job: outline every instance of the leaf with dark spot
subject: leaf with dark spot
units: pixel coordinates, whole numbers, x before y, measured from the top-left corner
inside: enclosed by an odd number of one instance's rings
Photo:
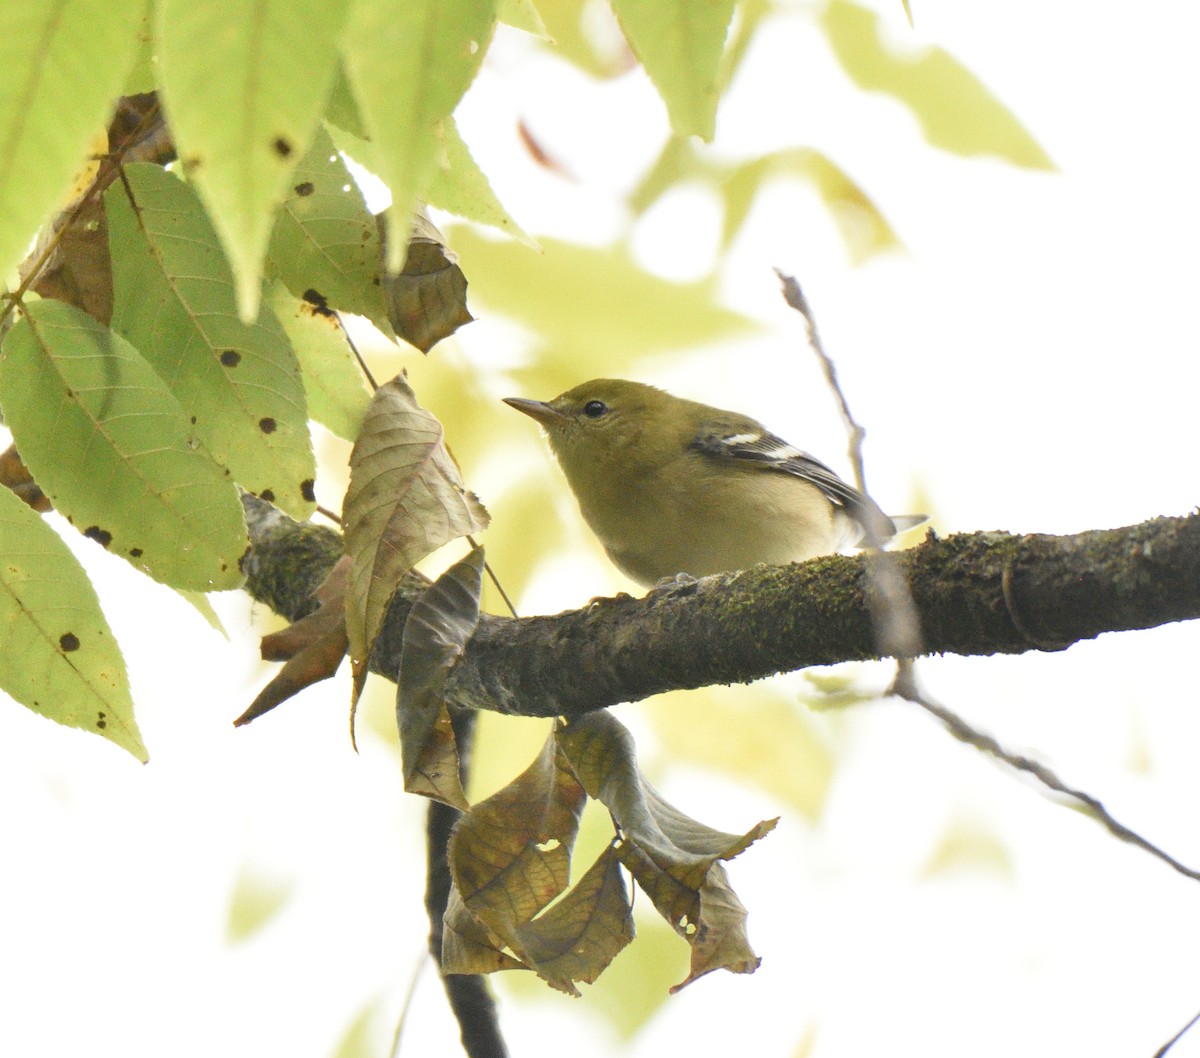
[[[314,192],[314,184],[310,181],[305,181],[296,185],[293,190],[299,197],[306,197],[310,195]]]
[[[110,546],[112,539],[111,533],[97,526],[93,525],[84,530],[83,535],[88,538],[98,543],[106,549]]]
[[[59,641],[60,648],[65,652],[72,652],[78,650],[80,646],[80,642],[77,636],[73,633],[67,632],[60,636]]]
[[[233,350],[225,350],[220,355],[220,361],[223,366],[230,368],[236,367],[242,359],[241,354]]]
[[[260,419],[258,424],[261,431],[267,434],[273,433],[277,427],[276,421],[273,418],[265,417]]]

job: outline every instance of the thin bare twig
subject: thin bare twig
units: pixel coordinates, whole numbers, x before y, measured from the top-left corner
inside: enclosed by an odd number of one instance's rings
[[[1146,851],[1188,878],[1200,881],[1200,871],[1188,867],[1154,844],[1114,818],[1100,800],[1084,791],[1068,785],[1048,766],[1005,748],[993,737],[974,728],[955,713],[934,701],[920,688],[910,674],[898,673],[889,693],[918,706],[939,720],[954,738],[1033,778],[1046,789],[1071,799],[1116,838]]]
[[[1156,1052],[1153,1058],[1163,1058],[1172,1047],[1194,1026],[1200,1021],[1200,1012],[1198,1012],[1169,1040]]]
[[[881,644],[890,648],[887,652],[897,654],[897,672],[889,693],[915,704],[937,718],[954,738],[1033,778],[1046,789],[1069,798],[1119,840],[1143,849],[1189,879],[1200,880],[1200,872],[1188,867],[1114,818],[1098,799],[1084,791],[1068,786],[1048,766],[1004,748],[995,738],[976,729],[952,711],[932,700],[920,686],[913,658],[921,652],[917,612],[910,588],[891,556],[875,548],[875,561],[868,567],[869,579],[876,594],[871,601],[872,618]],[[862,444],[866,431],[855,421],[837,377],[836,366],[823,348],[812,309],[796,280],[776,269],[786,302],[805,318],[810,346],[820,360],[829,386],[838,400],[844,420],[851,434],[850,455],[859,489],[866,494],[862,465]],[[895,649],[895,645],[904,643],[908,649]]]

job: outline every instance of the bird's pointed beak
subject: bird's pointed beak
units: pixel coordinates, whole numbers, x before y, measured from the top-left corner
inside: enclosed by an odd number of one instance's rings
[[[534,419],[544,425],[550,425],[561,421],[565,417],[560,412],[545,402],[522,398],[503,398],[503,402]]]

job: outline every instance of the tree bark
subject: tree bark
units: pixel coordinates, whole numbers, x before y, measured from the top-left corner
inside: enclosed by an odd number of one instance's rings
[[[805,667],[888,656],[878,646],[871,596],[874,554],[826,557],[788,566],[755,568],[656,588],[640,599],[620,594],[559,615],[516,619],[484,614],[463,658],[450,676],[447,696],[452,705],[519,715],[568,717],[669,690],[745,682]],[[968,655],[1057,650],[1105,632],[1138,629],[1200,617],[1200,513],[1182,517],[1165,517],[1118,529],[1094,530],[1068,536],[970,533],[939,539],[931,534],[917,547],[887,555],[909,586],[918,615],[923,652]],[[297,525],[271,509],[261,522],[254,510],[266,506],[249,498],[253,553],[247,558],[248,592],[290,618],[311,608],[307,595],[341,553],[337,533]],[[397,591],[371,660],[371,669],[394,680],[407,610],[428,582],[414,575]],[[305,576],[280,578],[277,571],[300,566]]]

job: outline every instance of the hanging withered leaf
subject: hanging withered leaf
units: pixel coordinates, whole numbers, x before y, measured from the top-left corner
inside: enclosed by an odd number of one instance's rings
[[[396,714],[401,744],[405,790],[433,798],[465,811],[468,806],[461,784],[457,748],[444,693],[445,682],[464,652],[478,622],[484,551],[476,546],[468,555],[444,571],[414,604],[405,623],[397,682]]]
[[[777,820],[762,821],[743,835],[720,832],[693,820],[665,801],[639,772],[632,736],[606,709],[578,718],[558,731],[558,742],[585,791],[608,807],[621,834],[616,853],[663,916],[692,946],[690,974],[674,990],[719,967],[738,973],[754,972],[759,963],[745,935],[745,910],[730,887],[720,861],[731,859],[775,827]]]
[[[442,972],[480,973],[517,966],[531,969],[555,988],[578,996],[574,981],[592,982],[633,936],[631,910],[614,847],[610,846],[563,898],[549,906],[568,886],[571,856],[586,795],[551,734],[537,759],[515,781],[466,812],[454,829],[447,854],[454,888],[446,915],[442,955]]]
[[[396,334],[423,352],[427,352],[440,341],[474,319],[466,307],[467,280],[457,263],[457,257],[447,246],[444,238],[435,226],[422,214],[415,214],[409,240],[408,252],[403,269],[394,275],[383,269],[382,280],[387,316]],[[377,217],[384,261],[388,236],[384,215]]]
[[[420,406],[403,376],[397,376],[377,390],[364,417],[362,429],[350,458],[350,481],[343,508],[345,542],[351,565],[346,600],[346,624],[357,696],[366,675],[367,662],[391,597],[403,576],[419,561],[449,541],[485,528],[489,516],[480,501],[466,488],[444,444],[441,423]]]
[[[349,557],[343,555],[313,594],[320,604],[317,609],[284,629],[263,637],[261,644],[261,656],[267,661],[287,661],[283,667],[243,713],[234,722],[234,726],[244,726],[302,690],[335,674],[347,649],[344,600],[350,565]]]

